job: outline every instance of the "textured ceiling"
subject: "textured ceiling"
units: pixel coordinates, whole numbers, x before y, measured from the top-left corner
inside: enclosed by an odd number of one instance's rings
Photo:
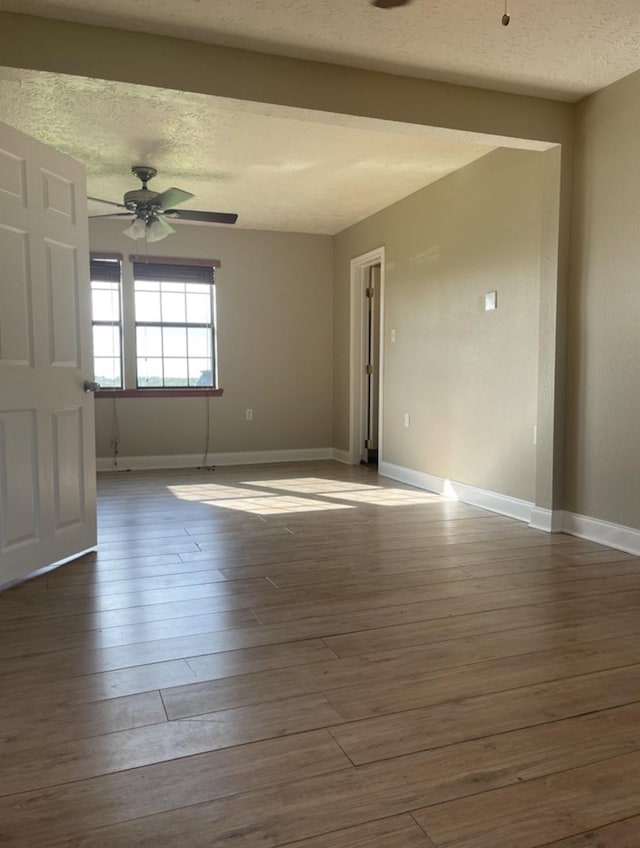
[[[390,10],[375,9],[365,0],[179,0],[0,0],[0,9],[95,24],[144,31],[221,44],[505,90],[575,100],[637,70],[640,65],[640,0],[508,0],[513,23],[507,28],[500,26],[503,0],[414,0],[406,7]]]
[[[401,129],[384,131],[274,115],[253,105],[201,95],[85,78],[0,68],[0,112],[3,121],[83,162],[87,166],[89,195],[120,201],[124,192],[140,186],[129,170],[132,164],[152,164],[160,173],[150,187],[159,191],[174,185],[197,195],[182,208],[239,212],[238,226],[247,228],[333,234],[489,152],[492,147],[407,134]],[[102,205],[91,209],[92,213],[109,211]]]

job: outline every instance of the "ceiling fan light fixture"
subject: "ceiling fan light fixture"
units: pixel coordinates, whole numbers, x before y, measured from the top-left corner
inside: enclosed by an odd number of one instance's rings
[[[124,235],[134,240],[138,240],[145,239],[146,235],[146,226],[145,222],[142,218],[136,217],[132,224],[123,231]]]
[[[146,239],[149,243],[159,241],[165,238],[170,234],[175,233],[175,229],[165,220],[163,216],[158,217],[156,216],[147,224],[146,231]]]

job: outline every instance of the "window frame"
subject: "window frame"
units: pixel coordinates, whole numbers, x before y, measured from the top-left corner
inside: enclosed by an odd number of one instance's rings
[[[177,322],[165,321],[139,321],[134,307],[134,321],[136,345],[135,364],[136,389],[141,392],[145,392],[149,390],[180,390],[217,389],[216,313],[215,284],[215,277],[212,266],[212,282],[193,283],[208,288],[210,314],[211,318],[210,323]],[[184,385],[167,386],[165,383],[164,364],[166,358],[164,352],[164,328],[174,328],[187,330],[187,354],[185,358],[188,366],[190,360],[188,344],[188,329],[204,329],[209,330],[211,348],[210,369],[212,382],[210,386]],[[141,358],[138,349],[138,330],[141,326],[161,329],[161,356],[151,358],[158,359],[162,362],[162,385],[140,385],[139,362]],[[160,287],[159,293],[162,297],[162,283],[187,285],[179,280],[158,280]],[[134,300],[137,293],[136,284],[141,281],[136,278],[134,268]],[[189,292],[185,291],[185,306]],[[201,360],[205,357],[193,357]]]
[[[109,358],[117,359],[114,357],[96,357],[93,331],[95,327],[116,327],[118,331],[119,370],[120,378],[120,385],[104,387],[105,390],[116,391],[123,391],[125,386],[124,337],[123,290],[123,265],[122,256],[118,254],[96,253],[90,253],[90,269],[91,317],[92,359],[94,378],[96,378],[96,358],[102,359]],[[94,284],[109,283],[116,285],[118,304],[119,320],[113,320],[95,319],[94,314],[93,300]],[[107,280],[93,279],[92,264],[106,261],[116,263],[119,271],[118,280]]]
[[[218,259],[194,259],[181,257],[154,256],[129,254],[127,262],[123,254],[94,251],[91,256],[120,260],[121,354],[122,381],[124,388],[101,388],[94,394],[97,399],[204,397],[223,396],[224,390],[220,387],[214,388],[197,386],[129,388],[137,385],[137,355],[135,293],[135,276],[134,267],[136,263],[169,266],[182,266],[182,271],[198,276],[197,268],[206,268],[212,276],[213,285],[212,290],[214,308],[212,315],[213,328],[212,359],[215,364],[215,371],[212,375],[216,386],[219,386],[217,336],[216,271],[222,266]],[[192,273],[190,266],[195,267]]]

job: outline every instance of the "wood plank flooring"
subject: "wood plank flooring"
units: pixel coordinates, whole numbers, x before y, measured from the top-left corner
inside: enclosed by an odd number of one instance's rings
[[[99,550],[0,594],[0,844],[30,848],[205,848],[639,848],[640,840],[640,559],[575,538],[537,532],[518,522],[385,480],[370,469],[322,462],[185,472],[108,474],[99,479]]]

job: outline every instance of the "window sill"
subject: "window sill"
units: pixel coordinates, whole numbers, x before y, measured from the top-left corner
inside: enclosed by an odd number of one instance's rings
[[[223,396],[223,388],[186,388],[160,388],[138,389],[99,389],[95,394],[95,398],[132,398],[187,397],[214,397]]]

